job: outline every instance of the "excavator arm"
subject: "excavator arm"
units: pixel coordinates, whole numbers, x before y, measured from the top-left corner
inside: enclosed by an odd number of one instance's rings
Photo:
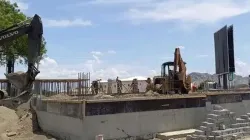
[[[185,82],[186,72],[186,67],[184,62],[182,58],[180,53],[180,49],[178,48],[175,49],[174,62],[174,70],[175,74],[177,71],[182,74],[181,81],[182,79],[184,83]]]
[[[9,82],[22,92],[26,93],[31,91],[32,87],[34,81],[36,76],[40,73],[38,69],[34,66],[40,56],[41,44],[42,43],[43,27],[41,19],[38,15],[34,15],[34,17],[26,21],[17,24],[3,30],[0,30],[0,46],[5,46],[6,44],[7,43],[17,39],[18,38],[25,35],[28,35],[28,69],[26,73],[21,73],[23,74],[17,73],[13,73],[5,74],[5,75]],[[4,47],[3,47],[3,51],[8,48]]]
[[[188,93],[188,92],[191,88],[191,77],[186,75],[187,70],[185,64],[185,63],[182,58],[180,53],[180,49],[178,48],[175,49],[174,62],[174,72],[176,75],[175,79],[176,79],[182,83],[176,84],[180,86],[177,87],[180,88],[182,92]]]

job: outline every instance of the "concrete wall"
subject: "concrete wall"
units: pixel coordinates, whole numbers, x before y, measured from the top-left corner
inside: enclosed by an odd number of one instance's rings
[[[43,130],[51,134],[61,138],[65,140],[94,140],[96,135],[100,134],[104,135],[105,139],[116,139],[121,138],[125,139],[148,138],[152,138],[155,133],[185,129],[194,128],[200,125],[203,120],[204,122],[206,115],[211,109],[214,103],[208,100],[205,107],[184,108],[178,109],[174,109],[151,111],[136,112],[124,113],[101,115],[96,115],[90,116],[86,115],[86,102],[82,101],[68,102],[42,101],[37,101],[35,105],[38,116],[38,120],[40,125]],[[226,103],[220,103],[220,105],[232,111],[236,112],[237,115],[241,115],[250,112],[250,100],[243,100],[242,102]]]
[[[95,136],[102,133],[105,137],[105,139],[124,138],[133,139],[129,137],[134,137],[138,136],[146,138],[152,138],[154,133],[191,128],[200,124],[196,122],[201,122],[205,117],[206,108],[200,108],[178,109],[158,111],[139,112],[133,113],[125,113],[105,115],[88,116],[82,117],[76,115],[71,109],[62,107],[64,103],[57,103],[43,102],[44,109],[37,109],[37,112],[39,124],[44,131],[61,138],[65,140],[94,140]],[[63,114],[63,113],[68,111],[73,113]],[[80,108],[77,104],[74,108]],[[81,109],[73,109],[76,111]],[[48,107],[46,112],[45,107]],[[58,109],[54,108],[57,106]],[[75,114],[75,116],[71,115]]]
[[[83,124],[83,117],[85,116],[84,111],[85,107],[83,106],[85,105],[84,101],[59,102],[53,101],[44,101],[37,99],[32,99],[37,101],[33,102],[32,101],[33,107],[36,111],[39,124],[42,129],[46,132],[52,135],[62,139],[65,140],[81,140],[82,138],[82,133],[84,132],[82,122]]]
[[[93,139],[95,135],[104,134],[105,138],[109,139],[114,138],[128,138],[133,137],[140,136],[144,138],[152,138],[154,133],[161,132],[191,128],[200,124],[196,122],[201,122],[205,117],[204,115],[206,111],[205,108],[191,108],[189,109],[179,109],[159,111],[140,112],[136,113],[124,113],[112,115],[101,115],[86,117],[83,124],[84,129],[87,130],[87,135],[83,135],[83,139],[89,140]],[[203,114],[198,116],[196,113]]]

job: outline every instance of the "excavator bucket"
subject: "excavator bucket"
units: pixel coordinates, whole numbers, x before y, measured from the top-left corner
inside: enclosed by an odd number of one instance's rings
[[[26,72],[18,71],[18,72],[6,74],[5,75],[8,81],[16,87],[16,88],[21,90],[21,91],[27,88],[28,84],[28,80],[27,82],[28,76],[27,78],[28,74]]]
[[[0,100],[0,105],[6,106],[7,107],[13,109],[17,108],[18,106],[24,103],[25,103],[32,97],[31,90],[30,90],[32,86],[31,85],[33,84],[30,84],[28,74],[27,72],[22,72],[20,71],[18,72],[6,74],[5,75],[8,81],[12,84],[18,89],[20,90],[18,95],[14,97],[7,97],[9,96],[3,97],[5,99]]]

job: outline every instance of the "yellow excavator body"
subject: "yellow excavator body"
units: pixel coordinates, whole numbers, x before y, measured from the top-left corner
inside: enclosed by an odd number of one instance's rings
[[[179,48],[176,48],[175,50],[174,61],[172,62],[166,62],[162,64],[161,76],[155,76],[153,80],[153,82],[155,86],[155,91],[165,94],[167,93],[171,93],[188,94],[191,89],[191,78],[190,76],[186,74],[186,64],[182,59]],[[168,71],[166,73],[166,67],[168,67]],[[170,67],[174,67],[173,68],[171,71]]]

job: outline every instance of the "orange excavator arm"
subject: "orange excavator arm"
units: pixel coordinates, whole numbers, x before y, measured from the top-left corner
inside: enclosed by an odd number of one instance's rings
[[[174,62],[174,72],[176,73],[177,72],[181,73],[183,77],[184,78],[180,78],[184,80],[186,76],[186,67],[184,62],[182,58],[180,53],[180,49],[178,48],[175,49]],[[178,68],[178,71],[177,70]]]
[[[182,85],[181,87],[187,90],[191,88],[189,87],[191,83],[191,78],[189,75],[187,78],[186,73],[187,69],[186,68],[185,63],[182,58],[180,53],[180,49],[178,48],[175,49],[174,62],[174,73],[178,73],[178,80],[182,81]]]

